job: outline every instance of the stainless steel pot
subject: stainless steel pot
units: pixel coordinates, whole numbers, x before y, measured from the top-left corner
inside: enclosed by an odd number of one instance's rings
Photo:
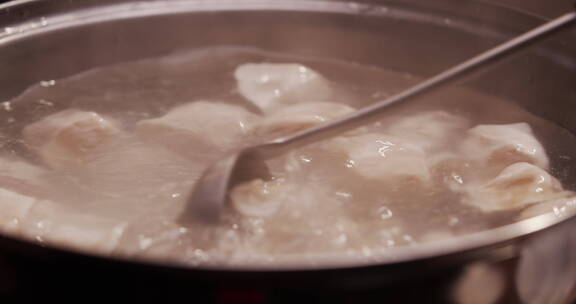
[[[200,0],[137,1],[119,0],[23,0],[0,6],[0,100],[8,100],[41,80],[62,78],[93,67],[165,54],[176,50],[222,45],[250,45],[273,51],[326,56],[390,68],[425,77],[490,47],[511,36],[531,28],[543,21],[538,18],[483,2],[456,0],[421,1],[417,0],[348,1]],[[155,262],[138,262],[84,255],[55,248],[42,247],[8,237],[0,237],[0,283],[0,294],[15,295],[25,286],[35,286],[46,293],[63,284],[73,289],[88,290],[106,279],[102,288],[148,294],[163,291],[184,292],[190,297],[190,288],[200,290],[195,296],[211,298],[212,292],[227,288],[257,290],[264,293],[273,302],[293,302],[298,295],[341,302],[353,299],[363,302],[374,300],[408,303],[569,303],[573,297],[576,284],[576,238],[570,234],[576,232],[576,220],[567,215],[549,214],[486,232],[412,248],[402,248],[370,265],[336,257],[324,257],[314,266],[300,264],[295,260],[274,268],[260,269],[243,267],[189,268]],[[576,120],[572,116],[576,109],[576,30],[572,30],[517,56],[496,68],[467,80],[463,85],[516,102],[535,114],[555,122],[571,132],[576,132]],[[546,140],[550,149],[564,152],[567,156],[555,160],[554,166],[571,188],[576,188],[576,167],[571,158],[576,156],[576,143]],[[56,283],[44,279],[49,272],[58,272],[67,280]]]

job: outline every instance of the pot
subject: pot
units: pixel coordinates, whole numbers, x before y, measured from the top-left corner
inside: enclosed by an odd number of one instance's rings
[[[154,1],[104,0],[67,1],[63,0],[21,0],[0,6],[0,100],[9,100],[39,81],[66,77],[94,67],[158,56],[179,50],[225,45],[255,46],[266,50],[303,55],[317,55],[378,66],[427,77],[541,23],[541,19],[502,7],[475,1],[451,0],[420,1],[416,0],[359,0],[354,2],[322,0],[279,1],[269,0],[176,0]],[[21,299],[50,295],[62,296],[63,288],[93,294],[105,290],[143,296],[187,295],[190,300],[221,302],[292,302],[304,297],[308,300],[347,302],[387,301],[409,303],[567,303],[576,297],[576,238],[569,235],[576,230],[576,220],[569,214],[547,214],[507,226],[458,238],[410,248],[399,248],[395,253],[370,264],[334,257],[326,257],[313,266],[300,264],[296,261],[275,267],[188,267],[155,261],[136,261],[92,255],[48,246],[41,246],[8,236],[0,236],[0,295]],[[570,132],[576,132],[576,120],[570,115],[576,111],[576,30],[569,30],[487,71],[465,80],[461,85],[514,102],[540,117],[553,121]],[[576,143],[548,141],[547,147],[567,154],[553,163],[568,188],[576,189],[576,169],[571,157],[576,156]]]

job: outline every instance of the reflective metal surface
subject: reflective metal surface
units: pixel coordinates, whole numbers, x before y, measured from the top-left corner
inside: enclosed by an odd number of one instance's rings
[[[90,68],[112,63],[162,55],[178,50],[218,45],[249,45],[275,51],[326,56],[381,66],[426,77],[541,23],[539,19],[499,7],[473,1],[455,0],[334,1],[214,0],[199,1],[51,0],[28,0],[0,6],[0,100],[8,100],[40,80],[62,78]],[[349,291],[357,296],[375,293],[383,300],[425,303],[568,303],[574,292],[576,251],[570,234],[574,232],[576,220],[547,215],[498,229],[416,248],[405,248],[370,264],[328,256],[320,257],[316,265],[304,265],[297,260],[287,260],[285,264],[272,269],[187,268],[158,262],[142,263],[82,255],[53,248],[44,248],[6,237],[0,238],[0,248],[6,261],[19,261],[46,271],[59,271],[72,278],[87,272],[98,278],[113,270],[119,282],[145,276],[149,279],[134,289],[143,292],[141,286],[154,286],[158,282],[169,282],[178,287],[199,284],[245,286],[270,290],[306,290],[319,293]],[[466,85],[518,103],[533,113],[556,122],[571,132],[576,132],[576,45],[576,31],[571,30],[487,72],[467,80]],[[557,159],[553,165],[572,189],[576,188],[576,162],[570,157]],[[576,144],[546,138],[546,143],[552,150],[571,151],[576,155]],[[19,278],[31,285],[36,278]],[[69,279],[70,286],[82,286]]]

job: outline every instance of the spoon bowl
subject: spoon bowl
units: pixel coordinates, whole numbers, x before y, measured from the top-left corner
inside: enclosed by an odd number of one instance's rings
[[[218,222],[220,213],[225,206],[228,199],[228,190],[241,183],[259,178],[264,179],[272,178],[270,172],[265,163],[263,152],[266,151],[266,147],[270,147],[274,144],[268,144],[251,147],[234,153],[229,154],[214,163],[207,168],[197,182],[196,186],[189,199],[190,204],[187,205],[187,209],[182,218],[183,222],[193,221],[207,223],[213,223]]]

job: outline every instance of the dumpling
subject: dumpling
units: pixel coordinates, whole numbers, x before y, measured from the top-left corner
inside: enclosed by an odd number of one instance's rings
[[[0,157],[0,176],[5,177],[9,177],[19,179],[25,181],[33,181],[38,179],[42,175],[47,171],[40,167],[31,164],[23,160],[14,158],[8,158]],[[0,181],[0,188],[2,185]]]
[[[304,103],[288,106],[272,113],[256,123],[255,123],[251,132],[254,136],[277,137],[288,135],[320,124],[332,120],[339,118],[355,111],[355,109],[346,105],[326,102],[313,102],[309,103]]]
[[[563,190],[561,184],[557,180],[544,170],[532,164],[524,162],[520,162],[506,167],[498,176],[487,182],[480,184],[471,184],[466,188],[463,203],[476,207],[485,212],[501,211],[518,209],[533,204],[548,200],[552,198]]]
[[[149,140],[157,142],[176,152],[186,156],[195,157],[201,155],[210,155],[216,152],[221,152],[239,145],[242,139],[246,134],[250,126],[258,116],[238,106],[223,103],[202,101],[197,101],[174,108],[162,117],[140,121],[136,126],[136,131],[138,135]]]
[[[283,179],[275,179],[268,181],[259,179],[236,186],[232,191],[230,195],[232,205],[236,211],[245,216],[265,217],[274,214],[280,206],[280,204],[290,192],[291,187],[288,186]]]
[[[48,193],[47,188],[42,182],[42,179],[45,178],[48,171],[42,168],[29,163],[21,159],[12,157],[0,157],[0,188],[36,198],[46,198]]]
[[[41,184],[41,179],[47,171],[20,159],[15,158],[1,157],[0,160],[0,230],[18,233],[21,221],[26,217],[30,209],[35,205],[37,201],[47,197],[48,192],[44,185]]]
[[[239,66],[236,70],[234,74],[238,84],[238,89],[241,95],[253,103],[264,112],[269,112],[290,104],[313,101],[324,101],[329,100],[332,93],[329,82],[322,76],[308,67],[299,64],[287,63],[280,64],[258,63],[248,63]]]
[[[84,212],[78,210],[74,210],[69,207],[49,201],[42,201],[37,204],[29,212],[26,220],[22,225],[26,236],[31,237],[40,242],[79,249],[97,253],[110,253],[115,249],[126,226],[126,224],[121,221]]]
[[[341,149],[347,153],[349,159],[348,164],[351,169],[359,175],[369,180],[392,182],[396,183],[401,182],[411,182],[426,183],[430,181],[431,177],[428,166],[426,153],[418,146],[399,138],[386,135],[372,133],[364,135],[338,138],[334,140],[331,146],[337,149]]]
[[[98,148],[119,133],[119,128],[117,123],[94,112],[75,110],[66,110],[48,116],[28,126],[23,129],[23,137],[25,142],[35,150],[46,165],[54,169],[75,167],[83,165],[91,159]]]
[[[500,170],[509,165],[519,162],[527,162],[546,170],[549,162],[545,151],[543,147],[533,134],[530,127],[527,123],[514,123],[516,124],[496,125],[480,125],[473,128],[468,131],[468,136],[463,142],[460,147],[460,152],[467,157],[486,166],[492,166]]]
[[[201,247],[196,237],[202,234],[197,230],[190,234],[189,228],[180,226],[173,222],[161,219],[153,215],[132,223],[124,230],[120,239],[118,248],[114,253],[133,258],[138,257],[155,258],[160,259],[178,261],[186,257],[185,251],[192,250]]]
[[[477,180],[480,171],[471,166],[466,158],[454,153],[447,152],[433,154],[428,160],[430,165],[430,169],[434,178],[442,183],[450,190],[454,192],[460,192],[465,185],[469,182]]]
[[[469,123],[465,118],[453,115],[443,111],[429,111],[405,116],[398,119],[392,120],[390,124],[386,129],[386,134],[401,138],[421,147],[426,151],[438,148],[445,148],[448,143],[457,135],[468,127]]]
[[[0,188],[0,230],[3,232],[19,233],[21,222],[28,214],[30,210],[37,202],[36,198],[3,188]]]

